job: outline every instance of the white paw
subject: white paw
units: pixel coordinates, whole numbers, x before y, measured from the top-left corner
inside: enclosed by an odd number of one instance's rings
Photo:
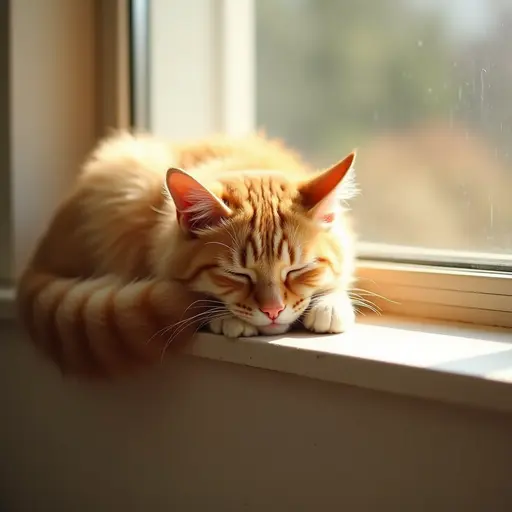
[[[350,300],[346,294],[331,294],[316,300],[314,305],[306,312],[304,319],[304,325],[308,330],[319,333],[341,333],[345,331],[355,323],[355,312]]]
[[[243,321],[235,317],[229,317],[231,318],[218,319],[211,321],[209,325],[211,331],[217,334],[221,334],[231,338],[254,336],[259,335],[256,327]]]

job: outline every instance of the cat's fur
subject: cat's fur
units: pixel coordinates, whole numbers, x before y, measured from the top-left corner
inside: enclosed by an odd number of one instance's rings
[[[341,202],[354,192],[351,169],[354,154],[325,172],[311,175],[303,162],[295,154],[278,143],[257,135],[237,140],[219,136],[184,144],[165,144],[148,135],[122,133],[102,141],[84,165],[73,191],[59,208],[20,281],[18,289],[19,309],[33,341],[57,362],[64,372],[103,375],[131,371],[159,358],[170,340],[187,339],[199,325],[208,323],[211,331],[232,337],[284,333],[297,319],[314,332],[342,332],[355,321],[348,291],[354,272],[354,238]]]

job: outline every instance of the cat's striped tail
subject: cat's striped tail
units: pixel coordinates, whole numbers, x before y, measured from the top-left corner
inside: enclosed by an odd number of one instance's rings
[[[186,321],[200,312],[195,306],[190,307],[197,298],[178,283],[150,280],[143,280],[127,284],[112,276],[84,280],[61,278],[45,273],[28,270],[19,282],[17,300],[19,315],[33,343],[55,362],[64,374],[105,377],[131,373],[161,359],[167,347],[190,338],[198,326],[198,322]]]

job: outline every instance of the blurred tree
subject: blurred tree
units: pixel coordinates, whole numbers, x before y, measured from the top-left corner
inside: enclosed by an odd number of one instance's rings
[[[299,150],[315,165],[322,166],[333,162],[354,147],[362,147],[357,166],[364,199],[355,203],[354,210],[361,239],[378,242],[455,249],[507,252],[512,248],[512,204],[509,199],[512,182],[511,164],[512,104],[509,98],[512,87],[512,60],[508,54],[512,44],[512,2],[508,0],[477,0],[467,3],[468,17],[463,10],[467,4],[437,0],[256,0],[257,26],[257,123],[272,136],[278,136]]]
[[[452,63],[446,51],[445,34],[442,18],[436,13],[418,13],[407,0],[320,0],[257,0],[257,86],[258,124],[265,127],[271,135],[279,135],[301,150],[316,163],[324,164],[337,158],[351,146],[360,145],[382,128],[404,127],[418,119],[448,111],[454,99],[455,90],[446,79]]]

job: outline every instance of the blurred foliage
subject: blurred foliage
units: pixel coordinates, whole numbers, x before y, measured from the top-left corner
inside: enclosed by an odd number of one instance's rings
[[[383,125],[390,127],[406,126],[419,117],[448,109],[455,98],[453,88],[448,88],[445,80],[452,62],[443,50],[445,46],[440,17],[435,14],[416,16],[406,14],[408,0],[354,0],[350,1],[328,0],[291,1],[277,0],[257,0],[258,28],[257,65],[258,75],[258,117],[272,134],[285,134],[316,160],[340,154],[340,140],[346,147],[372,135]]]
[[[363,238],[372,241],[460,249],[503,251],[512,249],[511,230],[512,210],[507,195],[512,185],[509,154],[512,130],[512,60],[508,55],[512,42],[512,5],[504,0],[485,0],[485,11],[490,14],[477,32],[463,32],[464,17],[448,16],[449,1],[428,9],[417,0],[256,0],[257,28],[257,124],[299,150],[315,165],[324,166],[340,158],[353,147],[360,147],[358,170],[364,194],[354,207]]]

